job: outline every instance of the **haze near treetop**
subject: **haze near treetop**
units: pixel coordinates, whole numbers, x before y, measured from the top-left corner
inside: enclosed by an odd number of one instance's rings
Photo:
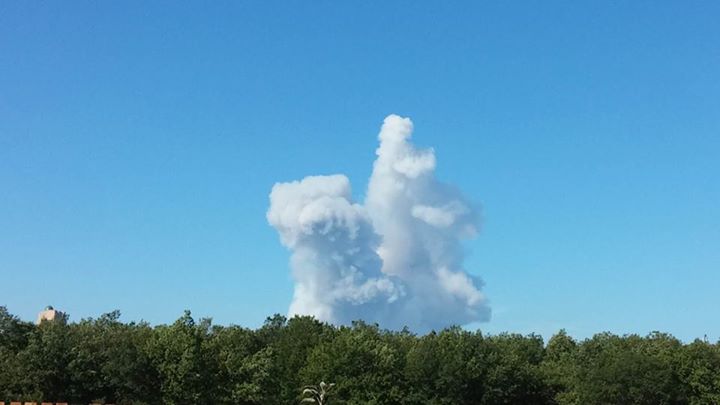
[[[489,319],[491,312],[481,291],[482,282],[463,268],[462,239],[475,237],[478,227],[478,209],[463,197],[458,189],[435,179],[436,158],[433,149],[417,149],[410,141],[413,125],[410,119],[390,114],[384,121],[378,137],[380,142],[365,200],[362,204],[352,201],[350,181],[345,175],[310,176],[298,181],[274,184],[266,219],[279,232],[281,243],[291,251],[290,265],[295,286],[289,315],[311,315],[320,320],[336,324],[346,324],[359,319],[376,323],[385,328],[397,329],[407,326],[413,331],[420,332]]]

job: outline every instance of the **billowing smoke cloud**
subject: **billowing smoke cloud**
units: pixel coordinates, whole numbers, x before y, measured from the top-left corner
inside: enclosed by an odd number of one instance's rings
[[[410,119],[392,115],[385,118],[379,137],[379,145],[364,204],[352,202],[350,182],[344,175],[312,176],[299,181],[276,184],[272,189],[267,217],[270,224],[279,232],[282,243],[292,251],[291,265],[295,286],[294,296],[289,310],[290,314],[312,315],[321,320],[346,325],[356,318],[378,323],[383,327],[396,329],[405,326],[419,332],[442,328],[449,325],[489,320],[490,310],[480,289],[482,282],[464,270],[461,240],[475,236],[478,228],[477,208],[466,201],[456,188],[438,181],[434,176],[436,161],[433,150],[419,150],[409,142],[413,128]]]

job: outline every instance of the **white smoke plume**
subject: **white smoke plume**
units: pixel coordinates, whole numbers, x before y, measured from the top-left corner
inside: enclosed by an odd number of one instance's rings
[[[480,289],[482,282],[464,270],[461,240],[476,236],[479,216],[476,207],[469,203],[456,188],[438,181],[434,176],[436,162],[434,151],[417,149],[409,142],[413,129],[412,120],[394,115],[386,116],[379,135],[380,144],[370,179],[365,202],[361,204],[352,201],[350,182],[344,175],[311,176],[295,182],[275,184],[270,195],[270,207],[267,213],[268,222],[279,232],[282,244],[291,250],[291,267],[296,290],[288,314],[312,315],[321,320],[337,324],[346,324],[358,319],[377,323],[386,328],[398,329],[406,326],[418,332],[489,319],[490,310]]]

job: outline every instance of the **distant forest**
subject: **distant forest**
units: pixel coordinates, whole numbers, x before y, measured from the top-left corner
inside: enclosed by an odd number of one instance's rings
[[[538,335],[501,334],[487,335],[455,327],[421,336],[406,331],[388,331],[359,321],[348,327],[335,327],[307,317],[286,318],[278,315],[268,318],[264,325],[256,330],[235,326],[214,326],[209,319],[194,320],[188,311],[171,325],[151,326],[145,323],[122,323],[118,311],[77,322],[47,321],[38,326],[18,319],[0,306],[0,400],[63,401],[86,404],[92,401],[120,404],[299,404],[302,387],[323,381],[336,384],[330,392],[330,404],[720,404],[720,345],[701,340],[686,344],[669,335],[655,332],[647,336],[602,334],[578,342],[562,330],[546,342]]]

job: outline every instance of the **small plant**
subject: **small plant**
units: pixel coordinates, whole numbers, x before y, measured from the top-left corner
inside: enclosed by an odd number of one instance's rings
[[[302,392],[302,396],[304,397],[301,401],[301,403],[312,403],[318,405],[326,405],[328,402],[328,396],[330,389],[336,384],[332,383],[328,384],[324,382],[320,382],[319,386],[308,386],[304,388]]]

